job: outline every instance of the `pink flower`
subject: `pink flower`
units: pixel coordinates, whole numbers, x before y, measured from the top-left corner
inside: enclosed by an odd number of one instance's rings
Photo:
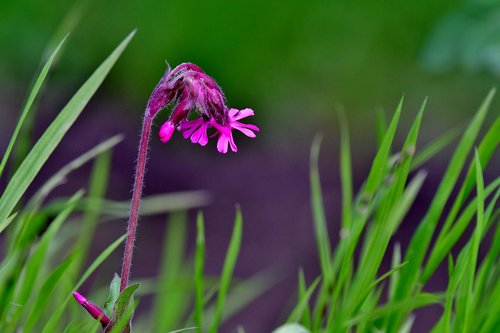
[[[254,111],[252,109],[248,108],[241,110],[231,108],[228,113],[229,117],[229,121],[225,125],[221,125],[214,121],[211,124],[217,129],[219,137],[218,139],[217,148],[220,153],[227,153],[229,146],[233,152],[237,152],[237,147],[235,143],[233,138],[232,131],[234,129],[238,130],[248,137],[255,138],[256,136],[255,132],[259,132],[259,128],[255,125],[242,123],[237,120],[239,120],[254,115]]]
[[[239,110],[227,107],[225,97],[219,85],[199,67],[190,63],[184,63],[171,70],[169,66],[166,72],[153,92],[148,103],[147,110],[149,116],[154,117],[159,110],[172,104],[173,110],[169,118],[160,128],[159,135],[162,142],[169,141],[176,129],[180,131],[185,139],[190,138],[192,143],[197,143],[203,146],[207,145],[209,138],[207,131],[213,127],[217,132],[213,135],[218,137],[217,150],[226,154],[230,146],[233,152],[238,151],[232,135],[232,129],[238,130],[249,137],[254,138],[259,130],[255,125],[240,123],[239,119],[255,115],[252,109]],[[196,112],[200,117],[193,120],[187,120],[191,111]]]

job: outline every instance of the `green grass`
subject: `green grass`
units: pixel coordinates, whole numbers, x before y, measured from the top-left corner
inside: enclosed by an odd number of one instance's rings
[[[379,147],[368,176],[358,194],[352,200],[349,141],[346,121],[340,113],[340,174],[343,194],[341,219],[337,224],[342,226],[339,243],[330,248],[318,173],[319,139],[314,141],[311,150],[311,199],[321,273],[308,288],[302,270],[299,275],[297,303],[280,332],[410,332],[415,319],[414,310],[432,305],[439,305],[443,311],[432,332],[497,332],[500,328],[500,321],[496,315],[499,308],[500,272],[499,266],[500,238],[498,223],[500,212],[497,203],[500,192],[500,177],[484,185],[483,170],[496,152],[500,137],[500,117],[496,116],[481,140],[480,131],[494,94],[492,89],[468,126],[460,136],[458,144],[433,199],[404,253],[394,235],[404,220],[424,183],[426,172],[415,170],[459,136],[458,130],[449,131],[418,152],[418,137],[425,107],[424,101],[402,147],[396,150],[393,141],[402,108],[402,100],[387,128],[382,116],[378,116]],[[447,257],[449,268],[448,289],[433,293],[424,292],[426,284]],[[482,241],[494,232],[493,241],[483,261],[479,260],[479,248],[486,249]],[[392,268],[385,273],[380,266],[385,258],[392,257]],[[455,246],[459,239],[466,238],[468,243],[461,249]],[[468,237],[465,232],[469,227],[474,229]],[[444,210],[446,203],[451,203],[450,209]],[[390,246],[391,242],[396,242],[392,252]],[[470,167],[464,169],[470,157]],[[438,227],[439,220],[445,221],[442,226]],[[461,173],[466,174],[463,179],[458,178]],[[457,189],[457,195],[452,195],[453,189]],[[460,250],[456,257],[453,250]]]

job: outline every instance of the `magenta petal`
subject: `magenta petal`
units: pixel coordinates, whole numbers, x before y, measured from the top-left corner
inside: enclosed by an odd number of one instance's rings
[[[209,124],[205,122],[200,128],[198,131],[200,132],[200,136],[198,142],[201,146],[203,146],[207,145],[208,141],[208,137],[207,133],[208,127]]]
[[[238,150],[236,145],[232,136],[232,133],[229,138],[229,141],[231,149],[233,152],[237,152]]]
[[[228,149],[228,144],[229,142],[228,137],[222,134],[221,134],[218,140],[217,147],[217,151],[218,149],[219,153],[227,153]]]
[[[161,127],[159,133],[160,138],[163,143],[164,143],[170,140],[175,130],[175,126],[169,121],[166,121]]]
[[[206,133],[206,126],[205,129],[203,125],[195,131],[194,132],[191,136],[191,142],[193,143],[197,143],[199,142],[201,137],[203,136],[203,132],[205,131]]]
[[[210,123],[206,121],[202,118],[198,118],[198,119],[190,121],[185,121],[180,125],[180,129],[183,133],[183,137],[186,139],[190,137],[191,143],[198,143],[204,147],[208,142],[208,138],[207,131]]]
[[[248,108],[241,110],[236,114],[232,117],[232,120],[237,120],[245,118],[250,116],[254,116],[254,112],[252,109]]]
[[[191,136],[194,131],[201,126],[204,122],[203,118],[199,118],[195,120],[187,120],[181,123],[180,127],[180,131],[183,133],[183,137],[186,139]]]
[[[235,117],[240,111],[240,110],[234,108],[230,108],[232,109],[229,109],[228,114],[231,119]]]
[[[255,138],[256,136],[256,134],[252,131],[256,131],[260,130],[255,126],[250,124],[244,124],[236,121],[232,124],[232,128],[233,128],[240,131],[241,132],[245,135],[251,138]]]

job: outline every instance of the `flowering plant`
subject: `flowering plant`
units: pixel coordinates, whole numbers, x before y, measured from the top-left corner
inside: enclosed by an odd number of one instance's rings
[[[138,153],[137,162],[125,248],[119,285],[120,296],[114,300],[117,305],[122,304],[121,309],[112,308],[112,315],[111,319],[97,306],[89,301],[82,295],[77,292],[72,293],[75,298],[95,319],[99,320],[107,332],[111,331],[115,323],[123,316],[136,285],[128,287],[132,259],[145,171],[149,141],[153,120],[160,110],[170,106],[173,110],[169,118],[160,128],[159,135],[162,142],[168,142],[176,129],[181,132],[184,138],[190,138],[191,142],[205,146],[208,142],[208,131],[211,127],[216,130],[212,136],[218,137],[217,150],[221,153],[228,153],[229,146],[234,153],[238,151],[232,134],[233,128],[254,139],[259,129],[256,125],[242,123],[238,120],[254,115],[253,110],[248,108],[240,110],[226,106],[226,99],[219,85],[199,67],[191,63],[183,63],[172,70],[168,65],[165,73],[153,91],[146,107]],[[200,117],[192,120],[188,118],[192,110]],[[123,332],[130,332],[130,322]]]

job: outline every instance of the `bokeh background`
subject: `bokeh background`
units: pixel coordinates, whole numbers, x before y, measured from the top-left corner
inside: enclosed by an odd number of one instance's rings
[[[202,149],[176,135],[168,145],[161,144],[154,133],[145,189],[146,194],[203,189],[211,193],[211,203],[206,209],[207,271],[214,275],[220,271],[232,227],[235,203],[241,204],[245,223],[242,250],[235,274],[242,279],[263,270],[271,270],[276,278],[273,288],[223,327],[223,331],[233,332],[240,323],[250,332],[268,332],[282,321],[293,299],[299,266],[305,268],[307,279],[313,279],[318,270],[309,202],[308,155],[312,139],[319,131],[324,137],[321,162],[324,197],[332,240],[337,239],[340,201],[338,173],[338,108],[345,109],[351,132],[355,187],[360,188],[376,149],[376,113],[385,112],[389,117],[404,94],[405,100],[400,129],[396,142],[398,146],[424,98],[429,97],[420,142],[424,144],[449,129],[466,124],[490,88],[497,85],[500,74],[500,0],[381,1],[273,1],[267,0],[221,1],[163,1],[143,0],[75,1],[1,0],[0,5],[0,148],[5,149],[33,77],[50,48],[70,30],[71,34],[38,104],[32,137],[36,138],[91,72],[130,31],[137,28],[137,34],[99,91],[37,179],[39,184],[61,166],[104,139],[118,133],[125,133],[125,140],[113,154],[113,170],[107,193],[110,198],[124,200],[129,198],[138,136],[143,109],[150,93],[165,70],[165,60],[174,66],[182,62],[194,62],[215,78],[225,91],[230,105],[238,108],[251,107],[257,113],[252,121],[262,129],[257,138],[236,137],[240,150],[237,154],[219,155],[213,143]],[[157,274],[166,216],[142,219],[133,273],[137,278]],[[419,207],[425,208],[431,197],[451,151],[446,150],[424,166],[431,172],[414,210],[397,236],[404,248],[419,217]],[[95,243],[95,254],[125,229],[125,220],[103,226]],[[62,196],[86,185],[90,168],[83,168],[55,194]],[[414,332],[424,332],[435,317],[433,311],[420,311],[417,318]],[[443,270],[431,281],[430,290],[440,290],[447,284]],[[120,254],[116,254],[101,274],[106,277],[119,268]],[[486,171],[487,178],[499,168],[498,157]],[[166,111],[158,116],[156,129],[169,117]],[[498,97],[491,108],[496,114],[500,104]],[[148,300],[141,303],[140,311],[148,311]],[[189,225],[191,244],[194,238],[194,224]]]

